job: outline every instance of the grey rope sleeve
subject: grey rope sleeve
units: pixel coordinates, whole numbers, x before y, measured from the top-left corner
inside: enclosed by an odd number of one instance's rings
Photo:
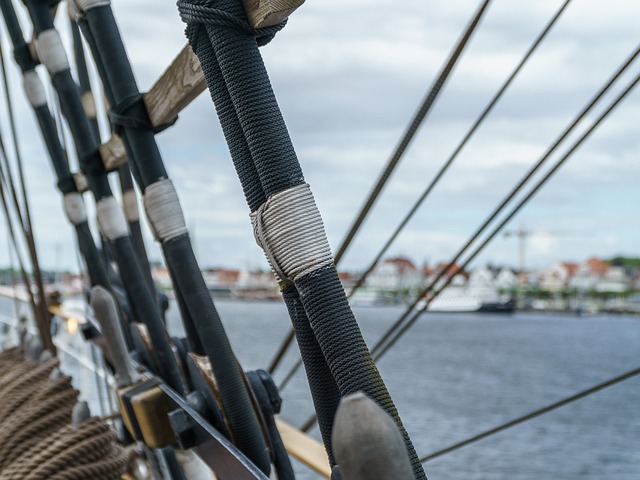
[[[291,188],[273,195],[254,212],[250,214],[256,241],[263,249],[278,281],[292,281],[315,270],[333,264],[333,259],[320,214],[309,186],[305,183]]]
[[[122,210],[113,196],[101,198],[96,204],[98,224],[102,233],[111,241],[130,235],[129,234],[128,226]]]
[[[70,70],[68,59],[58,32],[54,29],[50,29],[42,32],[36,37],[36,49],[40,60],[47,69],[50,75],[66,70]]]
[[[87,216],[82,195],[77,192],[69,192],[63,196],[64,204],[64,210],[70,222],[75,225],[78,225],[87,221]]]
[[[163,179],[148,186],[145,191],[143,198],[145,210],[155,237],[159,241],[163,243],[187,233],[187,229],[180,203],[173,183],[168,179]]]

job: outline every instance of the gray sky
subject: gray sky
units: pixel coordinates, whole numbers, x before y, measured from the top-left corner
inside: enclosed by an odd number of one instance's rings
[[[479,1],[369,0],[310,0],[292,16],[288,25],[262,52],[301,163],[325,221],[330,242],[335,251],[373,183]],[[431,263],[449,258],[476,227],[640,41],[637,24],[640,4],[626,0],[574,0],[543,44],[389,253]],[[522,225],[537,233],[529,239],[528,266],[539,266],[558,260],[582,260],[591,255],[639,255],[640,221],[640,137],[637,132],[640,92],[634,91],[514,221],[511,228]],[[364,268],[392,231],[562,2],[558,0],[527,2],[494,0],[437,102],[341,265],[350,269]],[[202,266],[267,266],[251,234],[248,211],[208,94],[204,94],[183,112],[176,126],[157,136],[166,164],[178,190]],[[46,268],[76,266],[72,230],[62,215],[60,198],[54,187],[53,175],[31,112],[27,108],[15,65],[9,65],[39,248]],[[186,42],[174,1],[122,0],[112,2],[141,90],[147,90]],[[476,262],[517,263],[517,241],[500,237]],[[5,242],[0,248],[0,266],[8,262]],[[6,114],[2,106],[0,122],[7,141]],[[637,65],[621,82],[621,87],[640,70]],[[161,256],[148,235],[152,258]],[[4,219],[0,236],[6,243]]]

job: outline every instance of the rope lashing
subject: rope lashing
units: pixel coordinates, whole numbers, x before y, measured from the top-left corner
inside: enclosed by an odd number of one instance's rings
[[[188,22],[186,33],[192,47],[199,59],[214,102],[233,160],[251,211],[256,212],[254,226],[259,238],[269,230],[266,213],[270,208],[257,212],[268,199],[304,184],[304,177],[255,40],[244,32],[197,20],[184,14],[182,19]],[[354,316],[349,306],[332,260],[316,268],[313,264],[305,266],[295,263],[292,272],[287,272],[282,258],[274,259],[279,251],[267,241],[270,259],[285,277],[293,272],[296,276],[294,282],[280,282],[284,292],[299,295],[299,305],[294,305],[296,319],[304,323],[317,341],[308,343],[313,347],[313,355],[303,355],[311,384],[314,377],[325,384],[333,384],[336,393],[344,395],[360,390],[364,391],[392,416],[403,433],[416,479],[422,479],[426,477],[382,379],[373,363]],[[331,425],[337,402],[326,398],[326,392],[312,387],[314,404],[327,404],[327,408],[322,410],[327,433],[331,433]],[[215,2],[206,2],[239,17],[244,17],[244,8],[238,0],[219,0]],[[331,448],[323,432],[323,440],[330,456]],[[288,232],[278,232],[279,238],[287,238]],[[196,1],[191,3],[201,6],[205,2]],[[308,254],[297,252],[304,260]]]
[[[101,231],[108,240],[112,241],[129,235],[128,225],[123,212],[117,201],[113,196],[102,198],[96,202],[97,221]]]
[[[143,202],[148,219],[155,237],[159,241],[163,243],[172,239],[188,233],[184,217],[177,193],[171,179],[164,179],[148,186],[145,191],[143,198]]]
[[[333,264],[333,259],[320,214],[309,186],[305,183],[273,195],[254,212],[250,215],[257,244],[262,247],[279,282],[292,281],[297,277],[306,275],[317,269]]]
[[[186,1],[180,0],[177,4],[181,19],[187,24],[196,23],[211,26],[223,27],[237,30],[244,33],[249,36],[254,36],[259,46],[263,46],[270,42],[275,36],[277,32],[283,29],[287,22],[286,20],[276,25],[262,28],[255,28],[244,18],[239,17],[223,10],[218,9],[210,5],[211,1],[207,0]]]
[[[36,49],[38,53],[38,57],[51,75],[71,68],[59,34],[56,29],[50,29],[42,32],[36,38]]]
[[[109,118],[113,127],[114,132],[121,136],[125,127],[138,130],[145,130],[159,133],[173,125],[177,120],[177,116],[170,121],[157,126],[152,125],[147,112],[143,94],[137,93],[126,98],[116,105],[111,108],[109,112]]]
[[[47,105],[46,93],[39,77],[35,70],[28,70],[23,75],[23,83],[26,95],[33,108],[41,107]]]
[[[77,192],[70,192],[65,194],[63,198],[64,202],[64,210],[70,222],[75,225],[83,223],[87,221],[87,216],[83,198],[81,194]]]

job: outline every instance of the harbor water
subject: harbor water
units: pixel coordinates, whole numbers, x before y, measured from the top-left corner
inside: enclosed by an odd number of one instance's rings
[[[379,367],[419,454],[428,454],[640,366],[640,318],[627,316],[579,316],[521,313],[511,315],[427,313],[379,362]],[[426,463],[425,467],[429,480],[536,480],[543,478],[570,480],[639,480],[640,473],[640,377],[635,377],[562,408]],[[245,369],[266,368],[291,324],[281,302],[246,302],[221,300],[216,303],[235,350]],[[313,412],[304,374],[300,372],[282,392],[284,419],[295,425],[302,425]],[[402,312],[401,307],[356,307],[355,312],[368,343],[372,345]],[[274,376],[278,384],[297,357],[297,351],[292,350]],[[175,335],[181,330],[177,310],[173,304],[169,312],[169,326]],[[296,465],[299,480],[311,480],[320,477]],[[8,300],[1,300],[0,313],[9,315],[12,309]]]

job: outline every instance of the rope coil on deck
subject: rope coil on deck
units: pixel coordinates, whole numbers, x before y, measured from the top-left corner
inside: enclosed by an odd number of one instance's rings
[[[105,422],[97,418],[91,418],[75,426],[70,423],[78,392],[72,388],[69,377],[50,378],[58,363],[57,359],[52,359],[41,365],[24,359],[24,351],[21,347],[0,352],[0,405],[1,409],[0,430],[0,480],[64,480],[99,479],[118,480],[125,471],[129,462],[131,452],[117,445],[115,434]]]

